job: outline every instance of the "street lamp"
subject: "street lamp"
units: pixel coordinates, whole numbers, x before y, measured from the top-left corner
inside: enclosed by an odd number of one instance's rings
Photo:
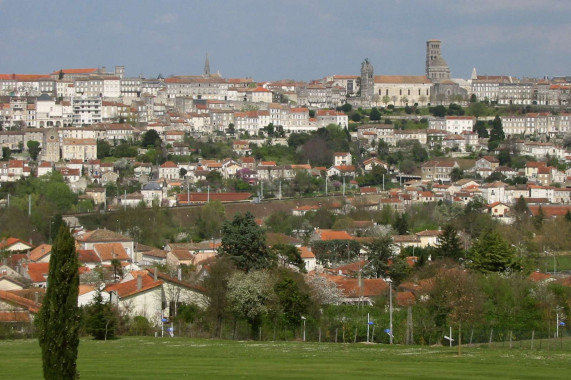
[[[307,341],[306,340],[306,317],[302,316],[301,317],[301,318],[303,322],[303,342]]]
[[[392,280],[389,278],[385,281],[389,283],[389,318],[390,316],[389,325],[389,333],[390,343],[392,346],[393,342],[393,316],[392,295]]]

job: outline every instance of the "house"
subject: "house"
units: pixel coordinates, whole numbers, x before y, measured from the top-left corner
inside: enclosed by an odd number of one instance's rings
[[[106,189],[104,188],[87,188],[85,191],[85,195],[92,199],[94,201],[95,205],[104,204],[106,200]]]
[[[207,193],[202,192],[200,193],[188,193],[184,192],[177,195],[177,201],[178,205],[203,204],[212,201],[218,200],[223,203],[226,202],[230,202],[245,201],[253,195],[249,193],[232,193],[228,192],[222,193],[213,193],[215,192]]]
[[[420,247],[423,248],[430,246],[434,247],[438,245],[439,239],[439,238],[442,234],[442,230],[425,230],[414,234],[420,238]]]
[[[317,263],[315,254],[311,251],[311,247],[301,246],[303,247],[299,247],[301,257],[303,261],[305,266],[305,270],[308,272],[314,271],[317,267]]]
[[[372,171],[375,166],[379,166],[383,167],[386,171],[388,171],[389,165],[386,163],[378,159],[373,157],[366,160],[362,162],[364,169],[364,171],[367,173]]]
[[[504,218],[509,216],[509,211],[510,213],[511,208],[510,206],[502,202],[498,201],[487,205],[487,212],[494,218]]]
[[[106,286],[105,290],[109,293],[110,299],[110,303],[116,306],[120,311],[129,315],[132,317],[137,316],[142,316],[146,318],[153,324],[159,323],[163,316],[165,296],[163,290],[163,281],[154,279],[151,275],[138,275],[135,279],[124,282]]]
[[[116,243],[120,244],[127,255],[132,261],[134,253],[134,242],[132,238],[124,236],[106,229],[98,229],[86,233],[75,238],[80,248],[86,250],[95,248],[95,244]],[[119,250],[118,248],[116,253],[120,254]],[[112,256],[108,256],[109,260],[111,260]],[[114,245],[112,249],[113,251],[115,246]]]
[[[52,246],[48,244],[41,244],[41,245],[35,248],[28,253],[28,259],[32,262],[42,262],[46,263],[50,261],[51,252]]]
[[[351,153],[347,152],[335,152],[334,155],[334,159],[333,166],[343,166],[352,165],[352,157]]]
[[[180,177],[180,171],[176,163],[175,163],[171,161],[166,161],[166,162],[162,164],[159,168],[159,178],[168,179],[179,179]]]
[[[174,250],[166,252],[166,257],[167,265],[173,267],[177,268],[182,265],[189,266],[193,265],[194,255],[188,250]]]
[[[168,310],[167,314],[169,317],[173,317],[177,315],[178,308],[183,304],[189,305],[190,304],[195,305],[203,309],[207,307],[208,301],[206,294],[206,289],[201,286],[193,284],[189,282],[181,280],[180,277],[176,278],[155,269],[148,269],[148,275],[153,276],[154,279],[163,282],[162,288]]]
[[[0,291],[21,290],[25,288],[24,284],[13,277],[5,275],[0,275]]]
[[[119,242],[115,242],[113,243],[99,243],[93,244],[93,248],[92,248],[100,259],[102,265],[112,265],[112,260],[118,260],[121,262],[129,262],[131,259],[130,255],[126,251],[123,245]]]
[[[78,292],[78,307],[86,306],[92,304],[98,292],[96,287],[91,285],[84,284],[80,284]],[[105,290],[100,292],[103,302],[105,303],[109,302],[110,296]],[[104,289],[104,285],[102,285],[102,290]]]
[[[339,166],[332,166],[332,167],[328,169],[327,173],[328,177],[336,176],[341,177],[347,177],[355,178],[356,176],[356,169],[354,165],[341,165]]]
[[[327,229],[321,229],[317,228],[313,233],[310,239],[312,241],[318,240],[322,241],[337,240],[353,240],[354,238],[345,231],[339,231]]]
[[[10,324],[14,330],[20,331],[30,328],[35,316],[39,311],[42,305],[17,294],[17,291],[12,291],[0,290],[0,322]]]
[[[435,182],[439,181],[446,182],[451,182],[451,174],[453,169],[460,167],[457,161],[434,160],[430,160],[422,164],[421,169],[421,179]]]
[[[316,205],[302,205],[304,206],[299,206],[294,209],[292,209],[292,215],[297,216],[303,216],[308,212],[313,211],[317,211],[320,207]]]
[[[387,283],[381,278],[369,279],[367,278],[361,279],[335,275],[323,275],[329,280],[334,282],[342,294],[341,304],[364,304],[373,305],[375,297],[385,295],[388,289]]]
[[[76,251],[78,255],[78,261],[84,266],[90,269],[92,269],[98,266],[101,266],[101,259],[99,255],[93,249],[85,250],[81,249],[77,249]]]
[[[25,252],[30,250],[34,248],[34,246],[22,240],[13,237],[9,237],[0,241],[0,250],[4,250],[12,253]]]
[[[144,265],[150,265],[157,264],[162,265],[167,263],[167,252],[163,250],[157,249],[151,249],[153,250],[146,251],[141,253],[141,258],[138,260]]]
[[[47,285],[47,279],[49,271],[49,263],[23,263],[22,266],[22,273],[24,277],[32,282],[33,286],[45,288]]]

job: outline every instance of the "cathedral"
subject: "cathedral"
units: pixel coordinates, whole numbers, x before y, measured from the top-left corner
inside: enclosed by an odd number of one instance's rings
[[[430,98],[431,104],[447,104],[460,101],[466,99],[467,95],[467,91],[459,86],[459,84],[451,80],[451,75],[450,68],[446,62],[442,57],[441,50],[441,40],[428,40],[426,43],[426,76],[433,84]]]

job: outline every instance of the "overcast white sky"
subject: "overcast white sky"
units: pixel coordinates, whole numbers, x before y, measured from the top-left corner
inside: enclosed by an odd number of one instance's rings
[[[310,80],[333,74],[358,74],[363,58],[369,58],[378,74],[424,75],[426,39],[443,40],[443,56],[450,66],[454,77],[468,78],[474,66],[479,74],[524,76],[571,75],[571,0],[396,0],[391,1],[359,0],[260,0],[156,1],[133,0],[65,1],[0,0],[0,73],[47,73],[63,68],[77,68],[124,65],[128,76],[193,75],[202,74],[205,55],[208,50],[212,72],[219,71],[225,77],[251,77],[258,81],[284,79]]]

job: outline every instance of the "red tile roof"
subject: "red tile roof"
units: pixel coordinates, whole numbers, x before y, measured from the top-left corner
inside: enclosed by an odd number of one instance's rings
[[[345,231],[339,231],[324,229],[319,229],[315,232],[320,238],[322,241],[331,240],[351,240],[354,238],[350,235]]]
[[[162,286],[163,281],[159,280],[155,281],[154,278],[149,275],[145,276],[142,276],[142,285],[140,289],[137,286],[138,279],[136,278],[130,281],[127,281],[123,283],[114,284],[106,287],[106,291],[111,292],[116,292],[120,298],[124,298],[129,297],[148,290],[153,289],[157,287]]]
[[[31,251],[29,252],[28,256],[29,260],[33,261],[37,261],[41,259],[45,256],[51,253],[52,246],[48,244],[41,244],[41,245],[35,248]]]
[[[27,264],[23,264],[27,267],[27,271],[29,278],[33,281],[31,282],[37,283],[46,282],[46,278],[49,272],[49,263],[29,263]]]
[[[122,261],[131,259],[123,247],[121,243],[102,243],[100,244],[94,244],[94,249],[101,259],[101,261],[111,261],[112,259],[116,259]]]

